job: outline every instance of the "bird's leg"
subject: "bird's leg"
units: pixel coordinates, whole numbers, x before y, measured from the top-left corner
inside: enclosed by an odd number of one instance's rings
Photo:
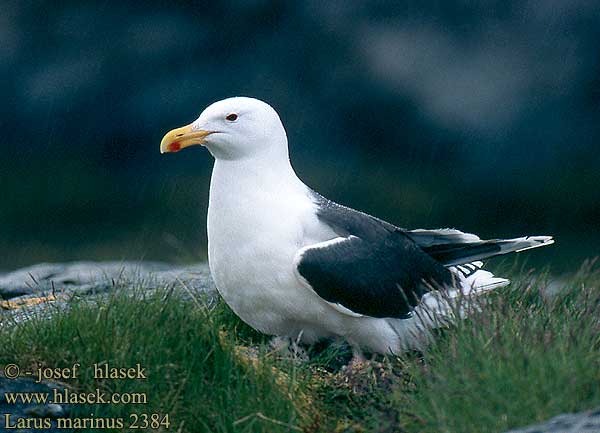
[[[342,368],[338,375],[339,381],[340,379],[345,386],[349,386],[353,391],[358,392],[365,387],[365,378],[368,378],[367,371],[368,364],[366,359],[359,347],[359,346],[349,342],[352,348],[353,356],[349,363]]]
[[[294,359],[295,360],[308,360],[308,355],[304,349],[300,345],[300,340],[302,336],[302,331],[297,338],[279,337],[275,337],[271,340],[270,345],[274,350],[276,352],[280,353],[282,356]]]
[[[359,346],[354,344],[350,343],[352,348],[353,355],[351,360],[347,365],[343,367],[343,371],[344,370],[348,372],[357,371],[361,369],[367,361]]]
[[[366,362],[367,360],[360,348],[357,346],[352,346],[353,356],[350,362],[351,365],[355,365],[357,366],[362,364]]]
[[[300,345],[304,331],[302,330],[301,330],[296,338],[297,339],[290,339],[291,343],[291,351],[295,359],[299,359],[305,361],[309,359],[307,352]]]
[[[284,337],[276,336],[270,340],[269,344],[271,348],[272,348],[274,352],[279,352],[283,353],[287,351],[289,347],[290,342],[288,338]]]

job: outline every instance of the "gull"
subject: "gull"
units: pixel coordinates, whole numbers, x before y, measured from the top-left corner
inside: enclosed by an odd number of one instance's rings
[[[209,268],[219,293],[232,310],[246,323],[260,332],[309,344],[325,339],[344,339],[351,345],[357,358],[365,350],[375,353],[397,353],[422,347],[430,331],[453,317],[458,299],[472,299],[510,283],[507,279],[497,277],[482,268],[484,259],[552,244],[552,236],[531,236],[508,239],[483,240],[475,235],[454,229],[408,230],[327,199],[304,184],[297,176],[290,162],[286,132],[277,112],[265,102],[247,97],[233,97],[216,102],[206,108],[193,123],[168,132],[161,141],[160,153],[176,152],[192,145],[203,145],[215,159],[211,177],[207,223]]]

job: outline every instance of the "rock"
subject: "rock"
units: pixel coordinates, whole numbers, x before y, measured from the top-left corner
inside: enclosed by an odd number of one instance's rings
[[[63,417],[67,415],[67,411],[63,405],[53,403],[45,405],[37,405],[26,409],[25,412],[26,414],[40,418],[46,418],[44,417],[53,418]]]
[[[216,296],[216,291],[207,264],[203,263],[187,266],[178,266],[157,262],[74,262],[55,264],[40,264],[17,270],[0,276],[0,312],[5,311],[4,317],[11,317],[19,321],[26,319],[28,315],[38,312],[48,313],[51,308],[65,308],[70,298],[74,296],[91,297],[106,293],[113,289],[128,290],[139,289],[148,291],[157,289],[172,288],[180,290],[184,296],[200,293]]]
[[[563,414],[555,417],[544,423],[510,431],[505,433],[600,433],[600,409],[596,409],[591,411],[583,412],[572,414]]]
[[[62,264],[38,264],[12,272],[0,276],[0,296],[7,299],[28,294],[67,289],[81,293],[105,291],[116,285],[139,284],[156,287],[177,284],[179,280],[192,288],[205,288],[213,285],[206,263],[185,267],[180,267],[158,262],[74,262]]]
[[[31,419],[38,418],[53,418],[67,416],[69,412],[69,405],[28,403],[30,404],[25,404],[20,401],[12,404],[7,401],[5,393],[17,392],[28,393],[49,393],[51,396],[54,389],[62,390],[66,386],[45,381],[37,384],[33,379],[25,378],[9,379],[0,375],[0,415],[0,427],[1,431],[9,431],[17,433],[23,433],[30,432],[33,430],[16,428],[7,429],[5,423],[6,421],[5,414],[10,414],[9,425],[14,426],[19,418]],[[52,428],[39,430],[46,432],[58,432],[66,430],[55,429],[56,425],[52,422]]]

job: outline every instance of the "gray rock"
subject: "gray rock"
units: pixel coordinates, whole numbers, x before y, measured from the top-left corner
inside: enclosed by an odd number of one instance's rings
[[[572,414],[563,414],[555,417],[544,423],[510,431],[505,433],[600,433],[600,409],[596,409],[591,411],[583,412]]]
[[[45,405],[37,405],[30,408],[25,409],[26,414],[40,418],[56,418],[63,417],[67,415],[67,411],[65,408],[66,405],[64,405],[53,403]]]
[[[107,293],[111,290],[132,290],[137,289],[148,291],[159,289],[178,289],[185,296],[202,293],[214,298],[216,291],[207,264],[203,263],[187,266],[178,266],[157,262],[74,262],[55,264],[39,264],[0,275],[0,312],[4,312],[0,317],[9,317],[19,322],[36,313],[49,313],[54,308],[65,308],[68,304],[68,300],[75,296],[90,298]],[[8,321],[0,321],[1,324]]]
[[[140,284],[152,286],[168,286],[182,282],[192,288],[200,289],[212,287],[208,266],[204,263],[185,267],[180,267],[158,262],[75,262],[60,264],[39,264],[17,270],[0,276],[0,296],[5,299],[9,299],[24,295],[59,290],[69,290],[81,293],[105,291],[116,285],[123,285]]]
[[[6,393],[14,392],[31,393],[48,393],[52,395],[53,389],[64,389],[64,385],[45,381],[40,383],[35,383],[34,380],[28,378],[8,379],[0,375],[0,415],[0,431],[9,431],[17,433],[31,432],[36,430],[14,428],[17,424],[19,418],[29,419],[40,418],[55,419],[53,418],[68,416],[69,412],[69,405],[26,403],[20,401],[10,404],[5,397]],[[42,429],[38,431],[51,432],[64,432],[65,430],[56,428],[55,422],[51,421],[51,427],[47,429]],[[5,414],[10,414],[9,421],[10,429],[5,425],[6,419]]]

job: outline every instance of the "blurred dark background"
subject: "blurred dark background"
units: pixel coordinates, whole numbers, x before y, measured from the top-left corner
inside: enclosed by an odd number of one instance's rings
[[[556,246],[529,255],[534,264],[550,264],[556,271],[574,270],[585,258],[597,255],[600,238],[600,2],[582,0],[492,1],[306,1],[152,2],[2,1],[0,5],[0,68],[2,151],[0,166],[0,270],[37,262],[88,259],[150,259],[186,262],[206,258],[205,217],[212,157],[201,147],[162,157],[157,148],[165,131],[192,121],[212,101],[240,94],[265,99],[278,110],[288,131],[291,155],[296,171],[305,182],[330,198],[410,228],[456,227],[488,238],[551,233],[558,239]]]

